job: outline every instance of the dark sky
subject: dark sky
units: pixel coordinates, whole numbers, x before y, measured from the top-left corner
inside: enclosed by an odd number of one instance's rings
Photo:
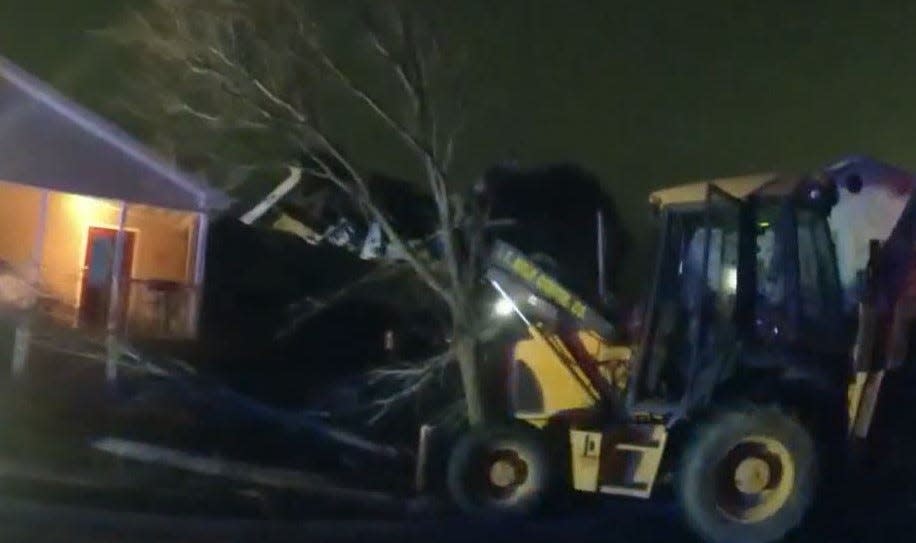
[[[513,0],[443,0],[452,24],[469,43],[475,74],[487,88],[475,105],[461,150],[460,173],[469,179],[494,161],[511,157],[527,165],[560,160],[576,161],[598,174],[617,199],[629,226],[640,231],[645,223],[645,196],[650,188],[694,179],[772,169],[809,169],[847,153],[867,153],[907,167],[916,167],[916,44],[914,40],[915,2],[770,1],[648,2]],[[105,77],[98,77],[98,67],[112,64],[108,54],[85,30],[106,26],[125,4],[114,0],[0,0],[0,52],[93,106],[106,98]]]

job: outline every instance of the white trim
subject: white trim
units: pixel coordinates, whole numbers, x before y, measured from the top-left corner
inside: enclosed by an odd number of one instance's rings
[[[193,275],[193,280],[194,298],[189,316],[191,320],[189,324],[193,336],[197,337],[204,294],[203,294],[206,265],[206,254],[209,223],[209,219],[205,213],[199,213],[197,219],[197,224],[195,244],[195,257]]]
[[[36,232],[33,243],[30,266],[28,272],[28,279],[30,291],[29,298],[29,312],[33,311],[37,300],[37,294],[41,277],[41,267],[44,255],[44,250],[47,228],[48,212],[50,201],[50,191],[46,189],[41,191],[41,195],[37,219]],[[11,370],[14,377],[22,376],[26,368],[31,339],[32,314],[18,324],[16,330]]]
[[[107,341],[106,380],[112,383],[117,377],[117,363],[118,351],[117,342],[118,328],[117,315],[121,299],[123,295],[121,281],[121,270],[123,266],[125,238],[125,226],[129,207],[127,202],[121,200],[120,205],[119,220],[110,274],[110,284],[109,305],[107,313]]]
[[[199,212],[197,223],[197,234],[195,242],[196,250],[194,273],[194,282],[195,286],[199,286],[203,284],[205,272],[206,249],[209,223],[206,214]]]
[[[196,251],[197,225],[196,227],[196,221],[185,226],[186,250],[183,279],[184,284],[193,284],[194,278],[194,272],[197,258]]]
[[[280,200],[295,188],[302,181],[302,169],[297,167],[289,167],[290,175],[274,189],[262,200],[240,218],[241,222],[250,225],[260,218]]]

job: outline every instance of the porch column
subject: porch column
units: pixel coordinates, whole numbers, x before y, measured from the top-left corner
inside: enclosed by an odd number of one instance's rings
[[[111,268],[110,291],[109,305],[107,319],[107,334],[106,343],[107,349],[106,378],[109,383],[113,382],[117,377],[117,364],[120,352],[118,343],[119,327],[119,321],[122,291],[121,284],[121,270],[123,265],[125,236],[124,231],[128,209],[128,204],[122,200],[120,207],[119,220]]]
[[[31,339],[31,327],[37,299],[37,295],[41,274],[41,265],[43,256],[50,191],[42,190],[40,199],[36,233],[33,243],[29,268],[26,277],[29,287],[29,296],[27,314],[24,318],[20,319],[16,329],[12,362],[11,367],[13,378],[20,378],[26,368]]]
[[[192,277],[193,287],[193,299],[189,313],[189,317],[190,321],[189,326],[193,336],[197,336],[199,327],[202,308],[208,231],[208,217],[206,213],[198,213],[196,219],[196,227],[194,265]]]

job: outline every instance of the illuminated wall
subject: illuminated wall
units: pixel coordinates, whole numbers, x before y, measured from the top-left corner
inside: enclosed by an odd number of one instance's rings
[[[77,305],[82,276],[88,228],[93,226],[117,228],[119,217],[119,204],[115,202],[81,196],[55,193],[50,200],[43,266],[43,277],[55,296],[70,305]],[[135,233],[135,243],[131,278],[141,280],[160,279],[181,282],[188,280],[188,248],[193,214],[162,210],[143,206],[129,206],[125,228]]]
[[[117,228],[119,216],[119,204],[113,201],[61,193],[51,193],[49,200],[43,256],[41,266],[42,283],[49,294],[67,305],[77,306],[81,287],[88,228],[92,226]],[[131,278],[138,280],[158,279],[179,282],[190,282],[193,257],[189,253],[194,225],[194,214],[136,205],[129,206],[125,228],[136,234]],[[0,257],[26,270],[37,231],[41,194],[40,190],[8,183],[0,182]]]
[[[89,225],[110,226],[116,227],[118,222],[118,205],[113,202],[57,193],[52,193],[49,200],[42,266],[42,283],[52,296],[67,305],[73,306],[77,305],[84,261],[87,229]]]
[[[134,271],[134,279],[161,279],[179,282],[191,281],[193,272],[188,268],[194,264],[189,254],[189,245],[195,225],[195,214],[185,213],[144,206],[130,206],[125,228],[137,230],[138,234]]]
[[[23,269],[30,261],[33,244],[37,230],[37,223],[35,219],[39,212],[41,195],[40,191],[32,188],[0,182],[0,259],[13,264],[16,268]]]

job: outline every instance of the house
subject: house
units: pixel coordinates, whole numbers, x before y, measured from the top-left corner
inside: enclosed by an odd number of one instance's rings
[[[20,303],[40,309],[59,323],[113,336],[142,337],[191,337],[195,334],[203,279],[208,216],[229,206],[229,198],[156,158],[124,132],[72,102],[6,60],[0,58],[0,268],[23,278],[26,285],[35,285]],[[17,364],[24,364],[25,325],[20,325],[16,337]],[[16,293],[0,293],[0,298],[17,299]],[[0,281],[0,290],[14,283]]]

